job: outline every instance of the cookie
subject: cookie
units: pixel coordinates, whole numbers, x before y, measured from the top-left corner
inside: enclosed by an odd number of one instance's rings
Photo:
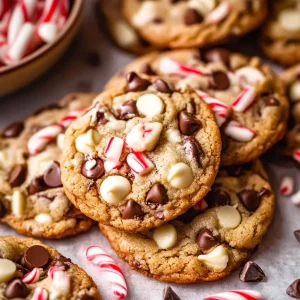
[[[53,248],[45,245],[39,241],[30,238],[22,239],[10,236],[1,236],[0,241],[0,299],[6,300],[9,299],[22,299],[31,300],[56,299],[65,300],[69,299],[80,300],[96,300],[101,298],[94,282],[90,276],[85,271],[75,264],[69,259],[65,257]]]
[[[269,225],[273,215],[275,203],[275,197],[262,166],[259,160],[247,165],[221,169],[212,190],[203,200],[180,217],[153,230],[141,233],[128,233],[103,224],[99,227],[121,259],[127,261],[131,268],[158,280],[179,283],[192,283],[206,281],[215,281],[228,275],[250,257],[255,248],[259,244]]]
[[[262,30],[260,43],[264,52],[269,58],[287,66],[300,62],[300,8],[299,1],[295,0],[281,0],[277,1],[270,1],[270,15],[269,19],[264,26]]]
[[[92,226],[93,222],[77,210],[67,198],[63,189],[60,176],[60,161],[64,132],[72,120],[82,113],[83,109],[92,103],[95,94],[70,94],[56,104],[44,108],[33,115],[23,122],[15,122],[6,127],[2,132],[0,140],[0,218],[1,222],[6,223],[21,234],[38,237],[57,239],[77,234],[86,231]]]
[[[181,1],[159,0],[155,1],[123,0],[123,12],[128,21],[138,32],[143,38],[152,44],[160,48],[172,48],[203,47],[220,43],[231,39],[234,37],[241,36],[259,26],[264,21],[267,11],[267,1],[263,0],[254,0],[250,1],[246,0],[195,0]]]
[[[127,21],[123,16],[121,10],[121,1],[119,0],[104,1],[100,0],[99,5],[101,14],[100,25],[103,26],[103,17],[105,21],[105,29],[112,41],[119,47],[126,51],[137,54],[144,54],[154,50],[154,46],[151,45],[142,38],[137,32]]]
[[[154,52],[139,58],[126,66],[109,81],[105,88],[109,88],[123,83],[126,79],[126,73],[133,71],[140,73],[157,74],[174,82],[176,87],[183,91],[191,87],[202,99],[208,103],[214,112],[222,133],[223,148],[221,158],[221,165],[225,166],[245,163],[257,158],[283,137],[285,132],[288,115],[288,103],[283,85],[273,73],[268,66],[261,64],[257,57],[249,58],[236,53],[231,53],[224,49],[218,48],[205,51],[200,51],[195,49],[183,50],[176,50],[162,53]]]
[[[64,148],[62,168],[62,178],[66,193],[75,206],[92,219],[117,228],[134,232],[150,229],[177,217],[200,200],[208,193],[218,171],[221,147],[220,134],[212,113],[208,106],[193,92],[188,91],[181,93],[175,90],[172,84],[157,77],[141,77],[131,72],[127,77],[127,83],[118,88],[107,91],[98,96],[89,112],[75,121],[67,130]]]

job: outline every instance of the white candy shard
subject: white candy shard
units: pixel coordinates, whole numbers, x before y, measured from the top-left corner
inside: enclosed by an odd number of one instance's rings
[[[294,151],[293,156],[294,160],[295,160],[300,163],[300,149],[298,149]]]
[[[17,190],[16,192],[15,190],[12,196],[11,208],[14,215],[18,217],[21,217],[23,214],[26,207],[26,198],[24,194],[20,191]]]
[[[240,84],[244,87],[248,85],[255,85],[264,80],[265,78],[264,74],[259,70],[257,68],[251,67],[243,67],[239,69],[234,73],[239,77]]]
[[[48,292],[45,288],[41,287],[36,287],[33,295],[31,299],[32,300],[48,300]]]
[[[168,180],[172,187],[176,188],[177,189],[181,189],[189,187],[192,183],[194,179],[193,173],[192,170],[187,164],[183,163],[177,163],[170,168],[168,175]]]
[[[235,206],[231,206],[227,205],[225,206],[219,207],[217,211],[217,215],[219,222],[220,226],[224,228],[231,228],[231,229],[235,228],[240,224],[242,220],[241,216],[239,212]]]
[[[229,259],[228,255],[228,251],[226,247],[222,245],[220,245],[213,250],[209,253],[204,255],[200,255],[199,254],[198,259],[203,262],[209,267],[213,269],[218,272],[219,271],[220,272],[224,270],[227,266]]]
[[[279,15],[278,18],[278,20],[281,26],[285,29],[289,31],[296,31],[300,30],[300,11],[296,9],[292,8],[287,8],[289,9],[282,10]]]
[[[171,129],[173,128],[166,130],[166,135],[169,142],[175,143],[179,143],[182,142],[183,138],[181,134],[178,129]]]
[[[34,219],[35,219],[35,221],[41,224],[48,224],[52,223],[52,218],[49,214],[45,213],[41,213],[37,215],[36,215]]]
[[[124,143],[123,139],[122,139],[118,137],[110,137],[107,142],[106,147],[104,153],[104,158],[105,156],[106,160],[104,163],[104,167],[107,172],[111,171],[112,169],[116,169],[120,167],[122,164],[120,161],[121,156],[123,151]]]
[[[232,104],[233,109],[238,112],[243,112],[247,110],[252,104],[256,98],[256,90],[255,88],[251,86],[248,86],[243,89],[243,90],[237,97]]]
[[[40,276],[40,272],[38,268],[35,268],[28,273],[23,276],[22,281],[27,284],[31,284],[36,282],[39,281]]]
[[[176,244],[177,240],[177,232],[173,225],[167,224],[165,224],[155,229],[153,235],[153,239],[156,243],[159,248],[164,249],[169,249],[173,247]]]
[[[229,3],[227,2],[222,2],[206,17],[205,21],[209,23],[217,23],[223,20],[227,17],[231,10],[231,7]]]
[[[290,98],[293,103],[300,101],[300,81],[299,80],[295,81],[290,87],[289,90],[289,94]]]
[[[152,94],[145,94],[138,98],[136,105],[137,105],[137,107],[138,111],[143,115],[150,118],[160,115],[164,110],[164,104],[162,100],[156,95]]]
[[[202,300],[263,300],[262,295],[260,292],[252,290],[231,290],[233,291],[219,293],[205,298]]]
[[[0,258],[0,283],[7,282],[11,280],[14,276],[16,271],[16,267],[15,263],[9,260]]]
[[[77,151],[78,151],[84,154],[91,154],[95,152],[96,151],[96,147],[99,143],[101,139],[100,135],[97,131],[93,129],[89,129],[88,132],[80,135],[76,138],[76,142],[75,143]]]
[[[234,139],[235,140],[242,142],[246,142],[250,141],[254,138],[255,134],[255,132],[251,129],[243,126],[239,123],[235,121],[230,121],[227,125],[224,130],[225,135],[226,135]]]
[[[280,186],[280,193],[285,196],[291,195],[293,193],[295,185],[295,179],[293,177],[289,176],[284,176],[281,181]]]
[[[153,170],[154,166],[152,162],[148,159],[146,155],[140,152],[132,152],[134,153],[130,153],[127,157],[127,162],[132,171],[137,175],[143,176],[149,173]]]
[[[70,293],[71,289],[71,279],[67,272],[61,271],[55,271],[53,274],[53,278],[50,290],[50,295],[49,300],[53,300],[64,299],[68,297]]]

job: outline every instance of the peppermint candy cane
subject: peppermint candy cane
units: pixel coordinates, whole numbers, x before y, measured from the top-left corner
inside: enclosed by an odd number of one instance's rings
[[[255,87],[249,86],[248,86],[243,89],[243,90],[237,97],[232,104],[233,109],[238,112],[243,112],[247,110],[252,104],[256,98],[256,91]]]
[[[123,151],[124,143],[123,139],[122,139],[118,137],[110,137],[107,142],[106,147],[104,151],[104,156],[106,159],[104,163],[104,167],[107,172],[111,171],[113,169],[117,169],[119,168],[123,165],[120,161],[121,156]]]
[[[34,283],[38,281],[40,277],[40,272],[38,268],[34,268],[33,270],[23,276],[22,281],[25,283],[30,284]]]
[[[293,177],[289,176],[284,176],[281,181],[280,186],[280,191],[281,195],[287,196],[292,194],[294,190],[295,185],[295,181]]]
[[[227,2],[222,2],[207,16],[205,21],[211,23],[217,23],[225,19],[229,14],[231,10],[231,7],[229,3]]]
[[[177,61],[167,57],[164,58],[160,60],[160,70],[162,73],[169,74],[189,75],[191,74],[198,75],[204,75],[204,73],[203,72],[199,70],[185,65]]]
[[[230,110],[228,105],[225,103],[210,96],[206,93],[200,90],[195,90],[195,91],[210,107],[214,113],[218,126],[221,127],[224,123],[228,117],[229,115]]]
[[[86,256],[89,261],[101,268],[105,272],[108,279],[112,287],[113,293],[118,299],[124,299],[127,295],[127,287],[124,276],[121,270],[114,260],[101,248],[97,246],[90,246],[86,251]]]
[[[41,287],[37,287],[34,292],[33,296],[32,296],[31,300],[47,300],[48,298],[48,291],[45,289]]]
[[[149,160],[145,154],[141,152],[131,152],[127,157],[127,162],[129,166],[134,173],[134,174],[142,176],[148,174],[154,167],[153,163]]]
[[[58,26],[62,27],[66,21],[68,17],[70,5],[69,0],[61,0],[60,9],[60,15],[58,19]]]
[[[221,293],[207,297],[206,297],[202,300],[262,300],[262,296],[260,292],[252,290],[231,290],[233,291],[225,292]]]
[[[47,275],[52,279],[54,278],[54,273],[58,271],[62,271],[61,270],[58,266],[51,266],[48,271]]]
[[[238,141],[243,142],[247,142],[253,139],[255,135],[255,132],[251,129],[243,126],[239,123],[235,121],[230,121],[225,128],[224,132],[225,134],[226,135]]]
[[[294,151],[293,156],[294,160],[296,160],[299,164],[300,162],[300,149],[298,149]]]

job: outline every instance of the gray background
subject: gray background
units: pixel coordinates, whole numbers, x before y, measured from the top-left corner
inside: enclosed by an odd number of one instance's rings
[[[0,104],[0,128],[14,120],[21,119],[43,105],[57,101],[67,93],[77,91],[101,91],[104,84],[114,72],[123,65],[129,62],[134,57],[112,46],[101,31],[96,15],[95,1],[86,0],[85,17],[82,29],[71,49],[59,63],[46,75],[37,82],[25,89],[15,94],[1,99]],[[286,295],[285,291],[288,285],[295,279],[300,277],[300,245],[293,236],[293,231],[300,228],[300,208],[296,208],[287,198],[278,197],[275,217],[267,236],[263,241],[258,251],[252,259],[262,267],[268,277],[267,282],[255,284],[244,283],[239,280],[237,271],[230,276],[216,283],[210,283],[187,285],[171,285],[178,294],[182,300],[200,300],[205,296],[232,289],[255,289],[261,291],[266,299],[284,300],[291,298]],[[134,271],[130,271],[128,265],[119,260],[117,256],[111,249],[107,241],[96,227],[88,233],[60,241],[45,241],[46,243],[55,247],[63,254],[85,269],[97,283],[104,300],[114,299],[104,274],[100,273],[99,269],[86,261],[85,254],[86,248],[91,245],[100,245],[115,258],[124,272],[127,281],[129,292],[127,299],[138,300],[161,299],[162,291],[166,284],[145,277]],[[297,177],[299,171],[293,168],[269,166],[269,171],[274,188],[278,190],[280,179],[284,174],[292,174]],[[100,58],[100,64],[92,67],[87,61],[90,53],[98,53]],[[1,224],[0,229],[0,235],[17,235],[14,231]]]

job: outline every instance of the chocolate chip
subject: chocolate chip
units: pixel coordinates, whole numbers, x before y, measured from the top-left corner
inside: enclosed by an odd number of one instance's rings
[[[18,137],[21,132],[23,131],[24,127],[24,123],[22,122],[14,122],[7,126],[3,131],[1,137],[4,138],[11,138]]]
[[[99,110],[96,114],[96,119],[98,124],[103,125],[105,125],[108,121],[105,117],[105,113],[100,111]]]
[[[138,112],[136,104],[136,101],[132,100],[129,100],[124,103],[123,104],[118,110],[119,118],[122,120],[128,120],[133,118],[139,115]]]
[[[230,82],[228,77],[226,73],[221,71],[215,71],[208,77],[209,81],[209,87],[216,90],[226,90],[230,86]]]
[[[197,12],[197,10],[190,8],[188,8],[185,12],[184,17],[184,21],[185,25],[191,25],[195,24],[200,23],[203,21],[203,17]]]
[[[164,218],[164,212],[162,211],[158,211],[160,212],[156,212],[154,215],[155,218],[162,220],[164,220],[165,216]]]
[[[87,217],[78,209],[73,205],[72,204],[69,210],[65,215],[67,218],[82,219],[86,219]]]
[[[163,291],[163,296],[162,300],[180,300],[180,299],[177,294],[173,291],[171,287],[165,287]]]
[[[286,293],[290,296],[294,298],[300,298],[300,279],[295,280],[288,288],[287,287]]]
[[[242,203],[248,211],[255,211],[258,207],[260,203],[261,199],[258,192],[254,190],[244,189],[246,190],[243,190],[237,194]]]
[[[228,66],[230,65],[230,54],[228,50],[220,48],[218,48],[211,50],[207,51],[204,53],[204,57],[205,61],[210,62],[220,62]]]
[[[27,267],[32,270],[32,269],[37,268],[42,268],[47,265],[48,262],[50,258],[50,256],[47,250],[47,249],[42,246],[38,245],[33,245],[26,250],[24,256],[24,260],[26,267]]]
[[[222,206],[229,205],[231,200],[230,195],[226,192],[222,190],[218,189],[214,189],[210,191],[205,198],[206,201],[210,208],[211,207]]]
[[[23,278],[25,274],[29,273],[29,270],[18,264],[17,263],[16,268],[15,277],[18,278]]]
[[[96,299],[92,296],[85,294],[83,295],[81,295],[76,298],[76,300],[94,300]]]
[[[20,164],[18,165],[17,165],[12,169],[10,173],[8,183],[13,187],[20,186],[25,181],[27,173],[27,167],[24,165]]]
[[[143,218],[145,214],[142,209],[140,205],[134,201],[133,200],[129,200],[126,205],[124,210],[122,214],[122,218],[125,219],[143,219]]]
[[[157,91],[164,93],[166,93],[171,94],[173,91],[165,81],[161,79],[156,79],[153,83],[153,84]]]
[[[87,178],[96,180],[103,176],[105,172],[104,167],[103,161],[99,158],[94,158],[96,159],[84,161],[85,162],[82,167],[82,174]],[[93,164],[94,162],[94,166]]]
[[[53,261],[51,265],[52,266],[56,266],[63,270],[63,271],[67,271],[70,267],[72,264],[72,263],[71,259],[64,257],[66,256],[60,255],[58,256],[56,256]]]
[[[24,298],[26,298],[29,294],[30,292],[27,287],[25,283],[23,283],[20,279],[16,279],[12,281],[11,281],[6,288],[4,294],[7,299]]]
[[[54,161],[50,167],[48,169],[43,176],[43,179],[46,185],[49,187],[53,188],[62,186],[61,178],[61,174],[60,165],[57,161]]]
[[[203,157],[204,153],[201,147],[201,146],[194,136],[190,136],[184,140],[184,150],[187,154],[191,154],[196,161],[199,167],[203,166],[202,165],[201,158]]]
[[[151,67],[150,64],[146,64],[141,68],[140,72],[144,74],[152,76],[157,74],[156,73]]]
[[[218,236],[214,236],[211,231],[207,229],[202,229],[204,230],[200,231],[197,237],[196,242],[200,250],[205,252],[209,250],[215,246],[220,242],[220,238]]]
[[[153,209],[155,209],[162,205],[166,204],[168,202],[168,198],[167,193],[165,188],[162,184],[158,183],[157,183],[153,185],[147,194],[145,201],[145,203]]]
[[[37,177],[33,178],[28,188],[28,192],[31,196],[32,195],[45,190],[47,189],[47,186],[44,181],[43,176],[39,177]]]
[[[198,131],[201,126],[201,122],[192,114],[185,111],[181,111],[179,114],[178,123],[179,121],[179,129],[181,132],[182,133],[186,135],[192,135]]]
[[[7,210],[5,206],[4,205],[0,199],[0,218],[4,217],[7,212]]]
[[[138,76],[135,72],[129,72],[126,77],[127,81],[126,88],[126,92],[132,92],[143,91],[147,89],[150,84],[151,86],[151,82]]]
[[[295,232],[294,230],[294,235],[298,242],[300,243],[300,230],[296,230]]]
[[[248,261],[244,266],[239,275],[240,280],[246,282],[260,282],[265,281],[266,277],[262,269],[255,263],[251,261]]]

